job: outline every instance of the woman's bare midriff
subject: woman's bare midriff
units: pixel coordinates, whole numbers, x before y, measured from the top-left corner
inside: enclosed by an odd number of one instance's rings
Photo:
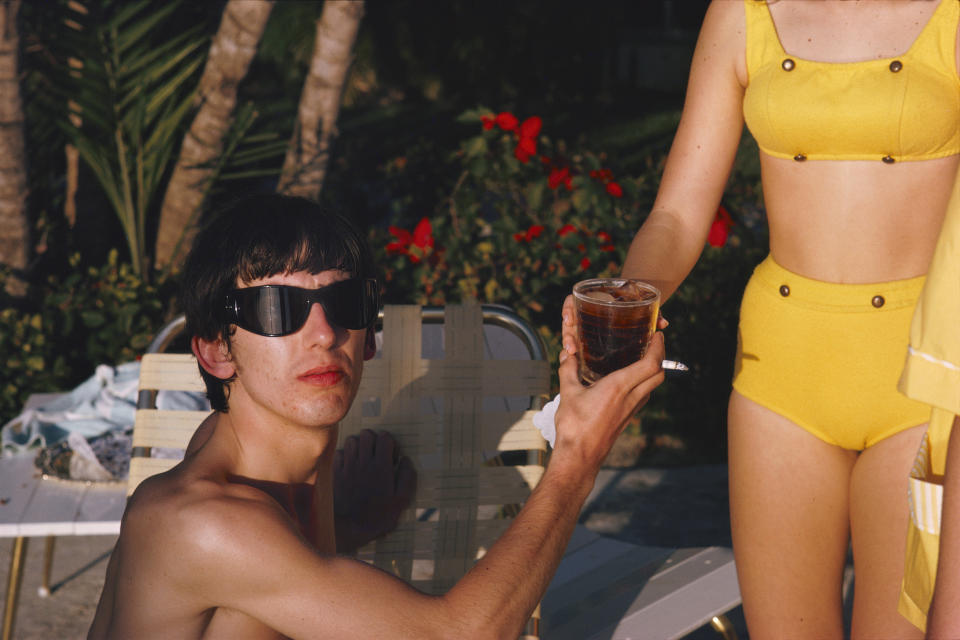
[[[927,272],[960,161],[960,156],[887,165],[879,161],[798,161],[776,158],[760,152],[764,197],[770,233],[770,248],[773,259],[784,268],[810,278],[835,283],[864,283],[893,281],[922,275]]]

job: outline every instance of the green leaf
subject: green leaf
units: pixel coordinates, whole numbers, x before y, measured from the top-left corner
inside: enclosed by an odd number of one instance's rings
[[[136,45],[161,25],[163,21],[173,14],[182,2],[178,0],[168,0],[163,3],[156,3],[151,0],[143,0],[139,2],[131,2],[126,4],[104,27],[107,32],[115,30],[118,34],[116,40],[118,54],[123,54],[128,47]]]
[[[486,139],[481,136],[476,136],[464,143],[464,150],[466,153],[467,158],[472,158],[486,154],[488,150],[488,144]]]
[[[575,209],[581,213],[586,212],[589,208],[591,199],[587,189],[577,189],[572,193],[571,200]]]
[[[456,118],[456,121],[467,124],[477,123],[481,121],[481,116],[493,115],[494,111],[483,106],[479,106],[476,108],[465,111]]]
[[[105,324],[106,318],[102,313],[94,311],[81,311],[80,316],[85,326],[89,328],[93,328],[101,326]]]
[[[528,185],[525,191],[525,195],[529,208],[535,210],[539,210],[543,204],[544,197],[547,190],[547,185],[544,181],[540,180]]]
[[[486,300],[491,301],[495,300],[499,285],[495,279],[490,279],[484,286],[484,295]]]
[[[472,160],[469,165],[469,172],[475,177],[480,177],[486,174],[489,170],[489,166],[486,157],[477,157]]]

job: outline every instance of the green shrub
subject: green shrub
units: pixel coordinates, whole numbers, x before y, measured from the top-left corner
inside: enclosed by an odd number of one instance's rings
[[[460,120],[475,129],[448,158],[458,176],[435,209],[415,223],[372,230],[372,243],[385,272],[387,302],[437,304],[469,300],[510,305],[545,338],[552,362],[559,352],[560,306],[575,282],[583,278],[618,275],[633,236],[653,204],[667,148],[648,154],[634,172],[612,166],[606,154],[576,147],[542,134],[540,118],[532,117],[521,122],[511,115],[481,108],[465,113]],[[643,432],[649,436],[668,435],[678,441],[686,457],[717,459],[725,449],[725,417],[735,350],[739,300],[752,268],[765,254],[766,236],[762,221],[758,169],[752,161],[748,143],[736,165],[723,205],[732,212],[729,225],[718,211],[723,246],[707,246],[696,268],[666,305],[668,353],[692,366],[689,374],[674,374],[654,395],[644,415]],[[396,183],[406,167],[424,164],[405,157],[404,162],[387,164]],[[418,218],[410,212],[396,211],[397,224]]]
[[[137,359],[166,320],[176,285],[170,278],[149,284],[136,275],[129,264],[118,262],[117,251],[113,249],[103,267],[80,268],[80,255],[73,255],[69,261],[71,271],[62,276],[49,276],[43,283],[33,285],[25,298],[14,298],[0,292],[0,360],[4,364],[0,383],[0,424],[17,414],[29,394],[36,392],[68,390],[91,375],[96,365],[104,363],[113,365]],[[5,271],[0,271],[0,288],[9,274]]]

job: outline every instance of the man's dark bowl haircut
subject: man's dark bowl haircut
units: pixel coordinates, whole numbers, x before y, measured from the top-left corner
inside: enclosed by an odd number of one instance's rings
[[[225,208],[198,234],[186,259],[181,279],[180,305],[186,317],[186,335],[212,341],[222,336],[229,350],[230,337],[235,329],[223,324],[222,311],[228,291],[242,284],[277,274],[303,271],[314,274],[329,270],[341,270],[355,277],[368,278],[376,277],[372,254],[365,239],[346,218],[307,199],[276,194],[264,194],[243,198]],[[228,411],[229,381],[214,377],[200,367],[212,408],[217,411]]]

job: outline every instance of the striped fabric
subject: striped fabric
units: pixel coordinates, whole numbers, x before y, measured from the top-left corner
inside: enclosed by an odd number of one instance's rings
[[[909,482],[909,499],[910,513],[914,526],[923,531],[936,535],[940,534],[942,503],[942,485],[935,481],[930,467],[930,447],[928,435],[925,433],[911,472]]]

